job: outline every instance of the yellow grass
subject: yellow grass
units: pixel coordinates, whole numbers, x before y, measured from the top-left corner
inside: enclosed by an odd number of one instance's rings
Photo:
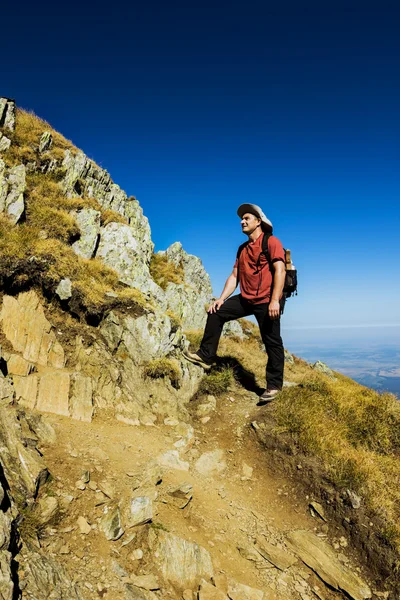
[[[36,116],[33,112],[29,112],[21,109],[17,109],[16,118],[16,130],[7,136],[12,138],[12,143],[10,148],[5,155],[5,161],[8,166],[35,161],[38,157],[38,149],[40,138],[44,131],[51,131],[53,138],[53,144],[49,151],[45,152],[43,158],[52,158],[61,161],[64,157],[64,152],[67,148],[76,153],[78,149],[69,141],[51,127],[47,122]]]
[[[144,371],[145,376],[149,377],[153,379],[164,378],[166,377],[170,379],[171,383],[175,387],[179,385],[181,378],[181,372],[179,364],[176,360],[165,358],[160,358],[149,361],[145,366]]]
[[[123,216],[119,213],[110,209],[106,209],[108,210],[101,210],[101,224],[104,226],[111,222],[127,224],[128,223],[128,219]]]
[[[177,266],[167,259],[166,255],[153,254],[150,264],[150,273],[153,279],[164,291],[170,282],[178,284],[184,283],[184,272],[182,266]]]
[[[337,375],[337,381],[332,381],[322,375],[315,375],[304,379],[301,387],[286,390],[276,404],[276,415],[279,431],[291,434],[298,445],[305,452],[317,456],[322,460],[330,478],[340,487],[350,487],[364,497],[367,504],[386,523],[392,539],[400,550],[400,403],[392,394],[380,394],[370,389],[366,388],[343,376]]]

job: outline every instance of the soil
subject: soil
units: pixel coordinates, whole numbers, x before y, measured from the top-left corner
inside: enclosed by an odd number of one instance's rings
[[[209,414],[210,419],[203,423],[197,415],[197,408],[206,398],[199,398],[190,405],[194,435],[193,444],[180,452],[181,459],[190,463],[189,471],[163,468],[162,482],[147,489],[155,497],[153,523],[126,530],[118,541],[107,541],[99,526],[105,505],[118,503],[124,509],[135,494],[135,488],[143,482],[144,474],[156,457],[175,448],[174,443],[180,439],[179,425],[136,426],[124,424],[105,414],[97,415],[91,423],[84,423],[49,414],[44,417],[57,431],[57,443],[39,448],[52,475],[51,492],[58,497],[73,496],[67,509],[41,540],[41,545],[61,562],[80,584],[80,590],[85,600],[101,597],[119,600],[125,598],[124,585],[129,575],[155,572],[147,542],[149,529],[164,529],[182,538],[198,543],[210,552],[216,573],[221,572],[243,584],[262,590],[273,590],[266,598],[281,600],[334,599],[343,597],[341,593],[328,589],[312,570],[299,561],[283,573],[268,562],[268,568],[258,568],[260,564],[243,557],[238,549],[251,547],[258,536],[282,548],[287,532],[299,529],[311,530],[337,546],[344,560],[360,573],[362,569],[350,544],[336,527],[309,513],[310,498],[292,476],[277,471],[270,455],[257,441],[251,423],[262,417],[268,407],[257,408],[255,395],[236,387],[217,399],[217,410]],[[202,453],[220,449],[225,452],[226,470],[206,477],[195,470],[195,463]],[[193,498],[185,508],[179,508],[168,493],[184,482],[193,485]],[[89,535],[81,534],[76,520],[82,515],[92,527]],[[77,484],[85,471],[89,471],[91,483],[79,491]],[[181,592],[163,589],[159,597],[182,598]],[[135,559],[131,554],[138,549],[143,550],[143,559]],[[97,490],[102,487],[110,494],[111,499]],[[368,582],[368,573],[363,572],[363,578]]]

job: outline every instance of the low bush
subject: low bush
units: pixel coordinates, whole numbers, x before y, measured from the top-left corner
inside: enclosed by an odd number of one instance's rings
[[[198,394],[209,394],[217,396],[222,394],[226,392],[229,386],[231,386],[234,382],[234,374],[232,368],[228,367],[223,367],[219,369],[214,369],[211,373],[204,376],[200,383]]]

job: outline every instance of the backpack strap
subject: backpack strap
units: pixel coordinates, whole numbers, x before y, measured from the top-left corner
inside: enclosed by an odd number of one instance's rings
[[[257,267],[259,270],[261,259],[261,255],[263,254],[268,262],[271,273],[273,272],[272,267],[272,262],[270,257],[268,245],[269,239],[270,238],[272,234],[266,233],[265,232],[262,241],[262,252],[261,252],[257,261]]]

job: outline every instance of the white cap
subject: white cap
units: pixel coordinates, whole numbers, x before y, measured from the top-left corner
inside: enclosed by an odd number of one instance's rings
[[[241,219],[245,213],[250,213],[256,216],[261,219],[263,225],[262,229],[268,229],[269,231],[273,229],[273,226],[270,220],[266,217],[264,213],[260,207],[254,204],[245,203],[245,204],[240,205],[236,212]]]

